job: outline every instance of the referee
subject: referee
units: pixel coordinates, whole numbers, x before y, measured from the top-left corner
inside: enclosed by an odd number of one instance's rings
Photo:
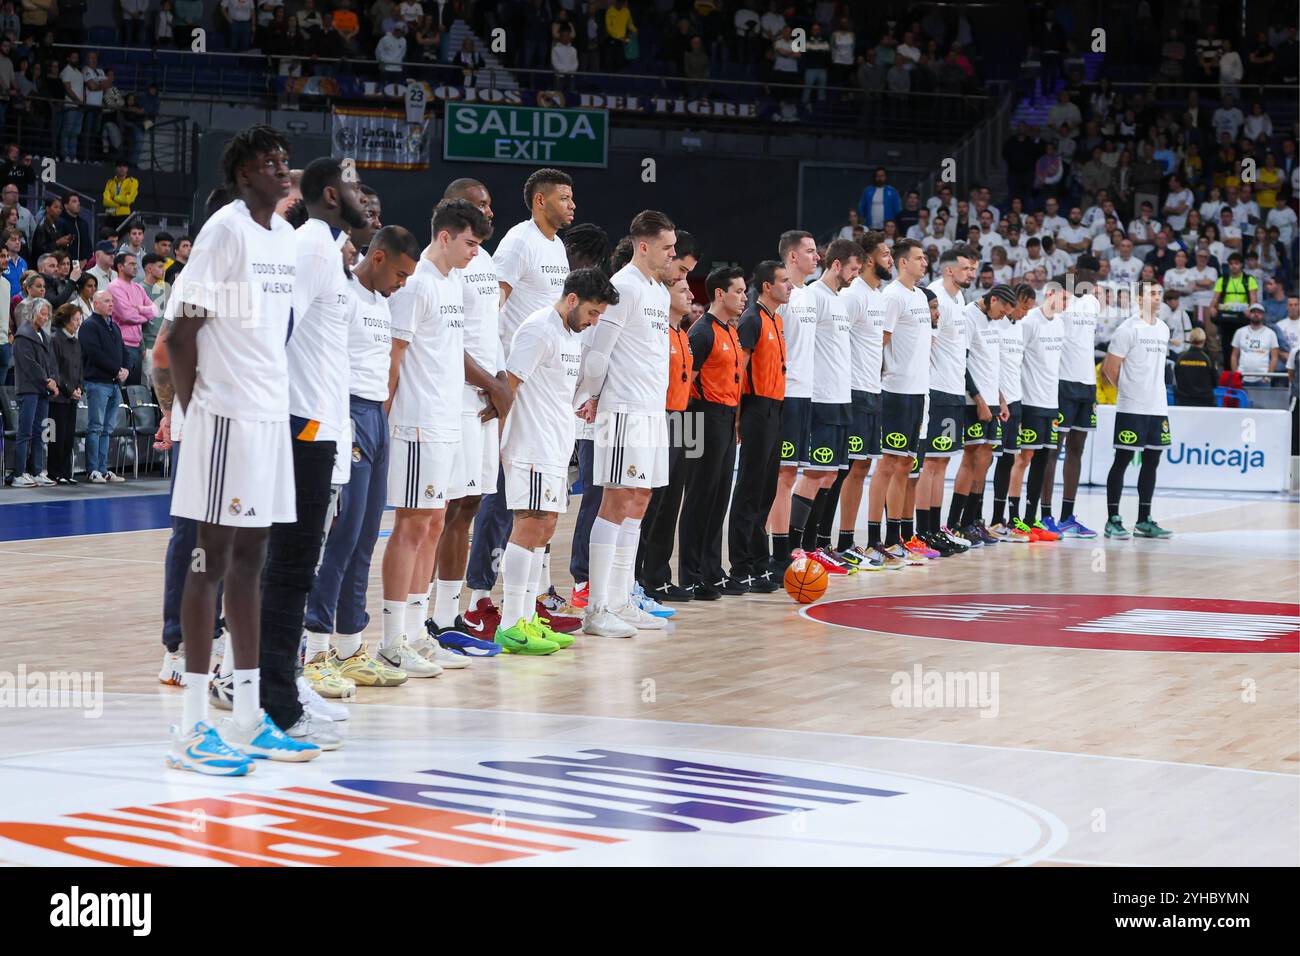
[[[741,581],[756,593],[772,593],[782,585],[772,579],[765,523],[775,497],[780,464],[782,401],[785,393],[786,351],[782,320],[777,310],[788,302],[793,287],[783,264],[769,259],[757,265],[750,285],[757,291],[755,301],[739,318],[738,339],[748,361],[742,380],[739,467],[729,518],[729,551],[732,579]]]
[[[679,582],[692,589],[695,600],[717,600],[722,594],[737,595],[748,593],[749,587],[739,580],[727,578],[721,567],[721,530],[729,501],[738,434],[737,417],[745,361],[735,326],[746,305],[746,286],[742,269],[724,266],[709,273],[705,284],[710,310],[688,329],[693,365],[691,400],[687,411],[700,425],[701,455],[686,462],[684,503],[679,530]]]

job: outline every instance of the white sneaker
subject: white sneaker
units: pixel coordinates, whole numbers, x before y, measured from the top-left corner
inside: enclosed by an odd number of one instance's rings
[[[425,637],[420,639],[432,647],[425,660],[430,660],[445,669],[463,669],[470,666],[471,660],[469,656],[456,653],[445,648],[435,640]],[[417,644],[417,651],[421,650]]]
[[[321,720],[311,709],[304,709],[301,717],[285,734],[297,742],[314,744],[323,751],[337,750],[343,746],[343,739],[332,727],[329,721]]]
[[[299,675],[296,682],[299,700],[304,709],[309,711],[325,720],[333,722],[348,720],[349,712],[346,706],[328,701],[317,692],[305,676]]]
[[[47,472],[43,471],[33,477],[33,479],[36,485],[46,487],[51,486],[55,486],[57,482],[49,478]]]
[[[404,637],[396,646],[389,648],[378,647],[375,655],[376,659],[406,673],[411,678],[428,678],[437,677],[444,669],[438,664],[426,659],[418,653],[407,639]]]
[[[623,619],[607,608],[602,607],[594,608],[589,607],[583,619],[582,631],[586,634],[596,636],[616,638],[630,638],[635,636],[637,628]]]
[[[209,686],[209,696],[210,702],[215,708],[227,711],[233,711],[234,698],[233,693],[234,680],[233,672],[224,676],[214,673]]]
[[[37,485],[36,480],[30,475],[25,473],[15,477],[12,483],[13,487],[33,487]]]
[[[105,481],[111,483],[118,483],[125,482],[126,479],[108,470],[103,476]]]
[[[97,471],[93,471],[88,477],[89,483],[105,483],[106,479],[103,474]]]
[[[165,649],[161,668],[159,674],[159,682],[166,685],[179,687],[184,686],[184,652],[182,647],[174,654]]]
[[[639,629],[654,630],[661,630],[667,627],[666,621],[648,613],[631,603],[629,603],[612,612],[627,623]]]

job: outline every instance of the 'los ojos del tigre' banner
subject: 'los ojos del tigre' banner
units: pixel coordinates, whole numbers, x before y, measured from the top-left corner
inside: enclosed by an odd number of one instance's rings
[[[428,120],[422,118],[417,122],[409,122],[406,113],[390,110],[358,108],[336,108],[333,114],[332,155],[337,158],[352,158],[359,169],[423,170],[429,167]]]

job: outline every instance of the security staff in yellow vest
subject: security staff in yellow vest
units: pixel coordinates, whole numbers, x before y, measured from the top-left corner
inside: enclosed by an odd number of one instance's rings
[[[1244,273],[1243,269],[1244,259],[1238,251],[1228,256],[1228,272],[1220,277],[1214,285],[1209,312],[1218,329],[1223,356],[1223,368],[1231,366],[1231,344],[1236,331],[1247,324],[1246,312],[1249,306],[1259,301],[1259,286],[1254,276]]]

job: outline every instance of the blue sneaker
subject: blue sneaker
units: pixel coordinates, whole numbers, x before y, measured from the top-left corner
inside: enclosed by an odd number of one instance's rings
[[[242,728],[230,717],[222,722],[221,735],[226,742],[253,758],[287,762],[306,762],[322,754],[322,749],[317,745],[292,738],[278,728],[263,710],[258,722],[250,728]]]
[[[641,610],[656,617],[668,619],[675,615],[676,609],[665,606],[646,594],[641,584],[635,584],[632,603]]]
[[[188,735],[182,736],[178,727],[172,727],[172,748],[164,759],[171,769],[187,770],[209,775],[228,776],[242,776],[252,772],[254,768],[251,758],[228,744],[211,725],[205,722],[198,722]]]
[[[426,629],[430,637],[449,652],[469,657],[491,657],[502,653],[502,647],[491,641],[484,641],[474,637],[463,630],[463,618],[458,615],[454,626],[438,629],[432,619],[426,620]]]
[[[1063,537],[1065,536],[1061,528],[1053,517],[1045,517],[1041,519],[1042,524],[1051,532],[1058,535],[1058,537]]]
[[[1070,518],[1066,519],[1059,524],[1061,532],[1064,537],[1089,539],[1097,537],[1097,532],[1084,526],[1073,514]]]

